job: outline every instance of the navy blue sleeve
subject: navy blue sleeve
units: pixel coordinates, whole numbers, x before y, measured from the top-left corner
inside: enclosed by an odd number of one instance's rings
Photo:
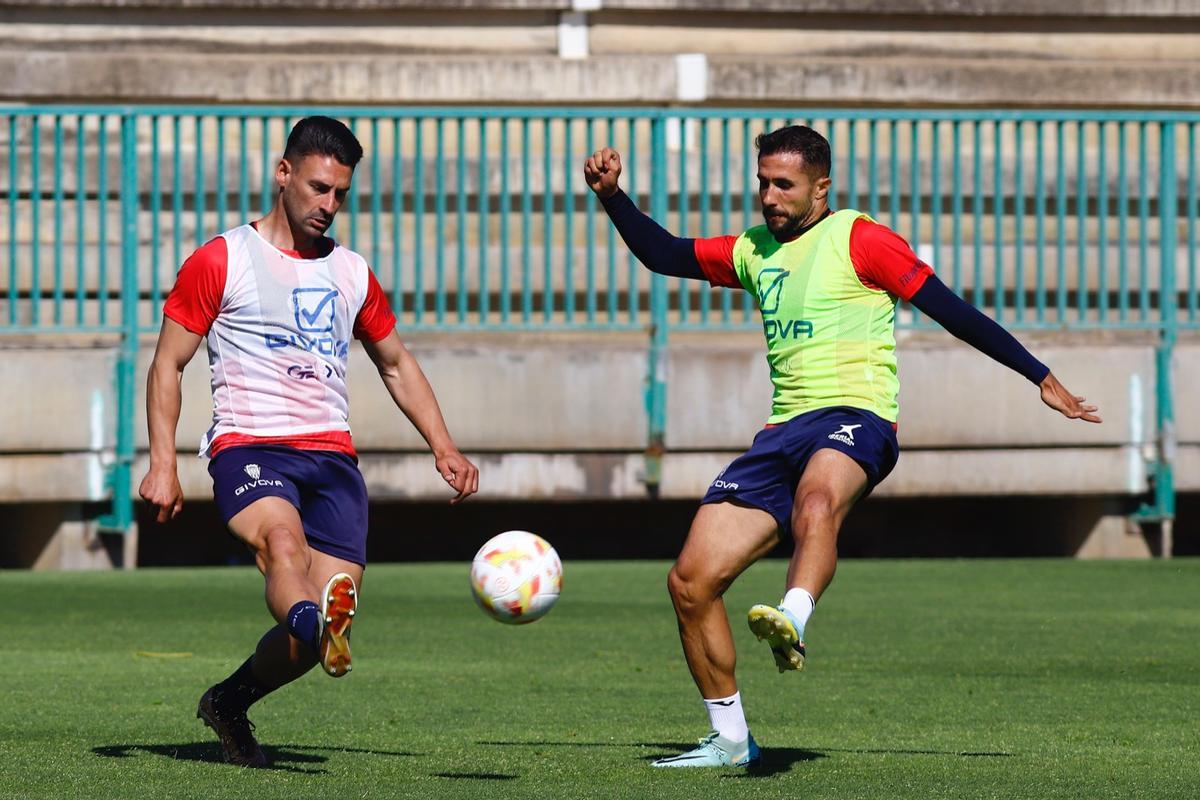
[[[601,201],[605,210],[630,250],[650,271],[669,276],[698,279],[706,279],[696,257],[694,239],[676,237],[656,223],[652,218],[641,212],[633,202],[622,190],[618,189],[612,196]]]
[[[930,275],[911,300],[914,306],[937,322],[953,335],[1035,383],[1040,384],[1050,371],[1002,327],[952,291],[934,275]]]

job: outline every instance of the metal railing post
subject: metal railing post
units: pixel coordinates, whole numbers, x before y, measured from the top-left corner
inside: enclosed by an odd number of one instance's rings
[[[134,453],[135,386],[138,343],[137,214],[138,203],[136,134],[137,116],[126,113],[121,120],[121,257],[122,261],[121,300],[121,340],[116,367],[116,450],[113,462],[109,467],[107,481],[112,497],[111,513],[101,517],[98,523],[101,529],[128,534],[133,526],[132,468]],[[97,157],[106,158],[102,151]]]
[[[658,497],[662,476],[662,457],[665,449],[667,348],[668,330],[667,310],[668,300],[668,289],[665,276],[652,273],[650,283],[650,314],[647,386],[646,391],[646,405],[648,416],[648,435],[645,456],[645,482],[649,495]],[[666,222],[668,202],[667,191],[667,159],[665,139],[665,116],[657,115],[651,119],[651,180],[650,184],[651,216],[662,224]]]
[[[1173,549],[1173,525],[1175,514],[1175,493],[1173,467],[1177,448],[1177,438],[1174,417],[1172,382],[1173,354],[1177,336],[1176,247],[1177,188],[1175,162],[1176,140],[1176,122],[1166,121],[1161,125],[1160,232],[1160,247],[1162,267],[1160,308],[1163,322],[1162,334],[1157,356],[1157,412],[1159,453],[1155,471],[1155,500],[1161,520],[1161,557],[1170,559]]]
[[[1173,525],[1175,513],[1175,494],[1173,466],[1177,449],[1177,437],[1174,419],[1172,384],[1173,354],[1177,336],[1177,319],[1178,301],[1175,275],[1177,206],[1178,198],[1175,170],[1176,127],[1174,121],[1162,121],[1160,129],[1160,172],[1159,205],[1160,272],[1159,304],[1160,320],[1159,342],[1156,348],[1156,443],[1154,460],[1151,466],[1153,489],[1151,501],[1142,505],[1134,516],[1141,522],[1158,523],[1160,532],[1160,557],[1171,558],[1173,553]]]

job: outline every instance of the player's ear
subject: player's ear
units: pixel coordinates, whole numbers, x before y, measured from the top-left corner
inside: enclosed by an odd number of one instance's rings
[[[277,166],[275,180],[281,191],[287,185],[293,172],[293,168],[289,161],[285,158],[281,158]]]
[[[815,182],[815,188],[814,199],[824,199],[827,197],[831,184],[831,179],[828,175],[824,177],[820,178]]]

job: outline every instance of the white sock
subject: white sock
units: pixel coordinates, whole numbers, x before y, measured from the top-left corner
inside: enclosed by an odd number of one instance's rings
[[[723,737],[732,741],[739,742],[746,740],[748,736],[748,729],[740,696],[740,691],[729,697],[703,700],[704,704],[709,715],[711,726]]]
[[[804,629],[815,607],[815,602],[811,594],[805,589],[797,587],[788,590],[781,603],[781,607],[794,616],[796,621],[800,626],[799,634],[803,637]]]

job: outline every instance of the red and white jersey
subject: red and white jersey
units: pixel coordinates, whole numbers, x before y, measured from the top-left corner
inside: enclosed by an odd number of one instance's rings
[[[164,314],[193,333],[207,336],[214,410],[212,426],[201,440],[200,454],[210,456],[235,444],[284,444],[303,449],[334,450],[354,455],[349,426],[346,369],[351,336],[375,342],[387,337],[395,327],[395,316],[373,273],[360,255],[325,238],[319,250],[301,252],[281,250],[268,243],[249,223],[224,233],[201,247],[184,263],[164,307]]]

